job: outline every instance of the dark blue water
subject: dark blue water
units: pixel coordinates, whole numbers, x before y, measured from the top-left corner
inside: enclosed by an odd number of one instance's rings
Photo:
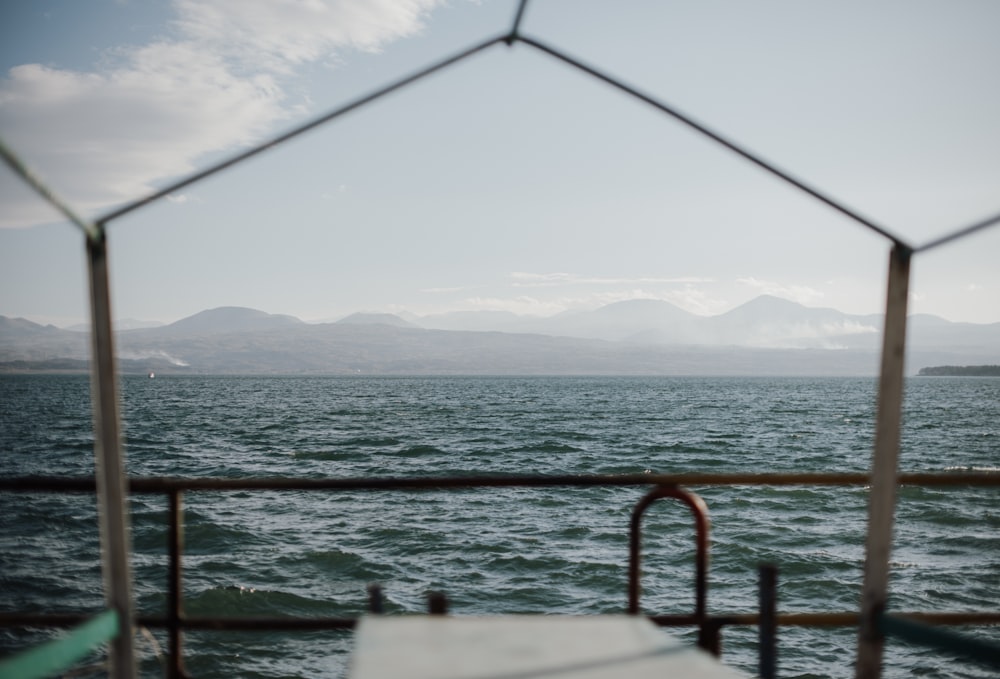
[[[130,474],[138,476],[279,476],[316,477],[724,472],[862,472],[868,469],[874,424],[874,380],[834,378],[293,378],[289,377],[124,377],[121,396]],[[409,493],[189,493],[185,498],[185,604],[188,614],[354,616],[365,610],[365,585],[377,580],[385,589],[389,614],[423,611],[427,590],[447,591],[453,613],[619,613],[625,606],[628,520],[641,488],[505,489]],[[780,569],[779,607],[785,612],[858,610],[867,500],[865,488],[695,488],[709,503],[713,523],[709,605],[711,613],[754,611],[758,562],[776,562]],[[903,488],[899,503],[891,604],[896,610],[995,610],[1000,608],[1000,507],[995,488]],[[93,496],[0,495],[0,610],[91,611],[101,607],[102,594]],[[1,376],[0,381],[0,475],[93,474],[88,381],[76,376]],[[901,467],[906,471],[1000,468],[1000,379],[918,378],[908,382]],[[343,675],[351,645],[349,632],[295,634],[203,632],[187,634],[187,665],[196,677],[306,677]],[[693,539],[686,509],[660,502],[644,520],[643,609],[648,613],[685,613],[693,608]],[[135,590],[141,613],[161,613],[166,596],[165,500],[147,494],[133,499]],[[853,677],[855,629],[781,629],[780,674],[784,677]],[[892,641],[886,654],[887,677],[987,677],[988,670]],[[755,629],[727,628],[723,636],[724,660],[751,672],[756,665]],[[41,631],[0,630],[0,652],[6,653],[47,634]],[[156,633],[140,640],[144,676],[160,674]],[[970,633],[999,640],[998,629],[974,628]]]

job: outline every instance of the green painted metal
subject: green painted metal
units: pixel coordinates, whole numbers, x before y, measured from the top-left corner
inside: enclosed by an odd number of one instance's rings
[[[878,618],[878,627],[883,634],[921,645],[931,647],[958,655],[964,658],[988,664],[996,668],[1000,668],[1000,644],[994,643],[971,637],[956,632],[892,615],[884,614]]]
[[[106,643],[118,636],[120,628],[118,613],[114,610],[106,610],[74,629],[68,636],[45,643],[0,662],[0,679],[41,679],[61,673],[76,663],[102,644]]]

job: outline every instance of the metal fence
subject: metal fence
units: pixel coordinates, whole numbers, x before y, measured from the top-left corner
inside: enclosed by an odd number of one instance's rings
[[[165,495],[168,507],[167,612],[162,616],[137,615],[135,622],[142,627],[167,630],[169,653],[168,676],[179,679],[188,676],[184,668],[183,634],[185,630],[237,631],[305,631],[354,629],[358,617],[243,617],[189,616],[185,614],[183,578],[184,530],[183,498],[187,493],[252,491],[369,492],[447,492],[461,489],[536,488],[634,487],[651,489],[634,505],[629,526],[628,582],[624,611],[644,615],[660,626],[698,628],[698,645],[717,656],[722,652],[722,628],[735,625],[759,627],[760,677],[775,677],[776,629],[781,626],[856,627],[861,623],[861,611],[779,613],[776,606],[775,568],[762,564],[759,611],[708,614],[710,527],[706,505],[699,496],[686,489],[719,486],[865,486],[870,482],[867,474],[767,474],[601,475],[403,478],[332,478],[310,479],[282,478],[131,478],[128,484],[129,493]],[[695,601],[692,613],[667,615],[645,612],[641,606],[641,520],[646,510],[659,499],[674,499],[686,505],[692,514],[695,551],[693,574]],[[935,645],[982,662],[1000,650],[967,637],[913,624],[956,625],[1000,624],[1000,612],[926,612],[897,612],[880,620],[884,634],[896,634],[910,640]],[[0,480],[0,491],[18,493],[94,493],[98,487],[92,478],[26,477]],[[991,472],[958,472],[941,474],[902,474],[898,481],[903,485],[934,487],[1000,486],[1000,474]],[[0,612],[0,626],[65,626],[86,623],[89,615],[65,613],[32,614]],[[440,613],[444,605],[439,598],[431,600],[430,611]],[[374,597],[369,609],[376,613],[381,608]],[[93,642],[94,646],[109,640],[104,636]]]
[[[496,47],[522,45],[609,85],[619,93],[686,126],[690,131],[734,153],[772,176],[892,243],[888,266],[887,287],[875,439],[871,474],[839,480],[815,478],[786,483],[848,483],[870,485],[865,568],[860,612],[845,614],[836,624],[860,624],[857,669],[858,678],[879,678],[886,627],[883,614],[887,606],[891,541],[898,484],[908,477],[898,475],[898,461],[910,268],[912,257],[1000,223],[1000,213],[956,229],[924,244],[912,244],[800,178],[782,170],[763,157],[684,114],[675,107],[633,87],[520,30],[528,1],[521,0],[509,30],[462,50],[319,117],[110,212],[91,222],[81,218],[38,180],[12,150],[0,142],[0,156],[24,180],[85,234],[91,296],[93,393],[97,468],[96,487],[99,505],[107,603],[129,631],[135,617],[129,584],[131,580],[124,470],[116,378],[116,365],[108,273],[107,224],[166,196],[370,104],[395,91],[409,87],[476,54]],[[111,652],[113,676],[130,678],[136,674],[131,632],[117,636]],[[159,480],[164,487],[154,492],[171,492],[179,508],[181,491],[196,491],[213,481]],[[177,632],[195,623],[176,614],[172,629]],[[716,478],[717,483],[775,483],[775,479],[757,481]],[[153,492],[142,485],[153,481],[131,480],[134,492]],[[309,482],[284,480],[276,486],[304,488]],[[683,484],[699,484],[709,480],[685,477]],[[990,477],[963,481],[994,484]],[[246,489],[263,482],[246,480]],[[538,479],[537,484],[555,484],[553,480]]]

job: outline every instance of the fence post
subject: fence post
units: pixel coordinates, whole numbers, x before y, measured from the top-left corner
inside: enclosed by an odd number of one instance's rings
[[[171,679],[183,679],[186,675],[183,664],[183,636],[181,627],[183,615],[183,581],[182,564],[184,543],[183,534],[183,514],[182,491],[175,488],[170,491],[168,498],[169,522],[168,605],[167,618],[168,624],[170,667],[168,675]]]
[[[760,679],[776,679],[777,673],[777,566],[773,564],[760,564],[759,569],[759,620],[758,627],[759,661],[758,671]]]
[[[115,679],[131,679],[137,676],[133,646],[134,632],[134,615],[131,591],[129,528],[125,489],[125,467],[122,449],[113,333],[111,316],[109,274],[105,231],[99,227],[97,233],[86,238],[91,308],[92,370],[91,386],[95,441],[96,480],[102,555],[102,568],[107,606],[119,613],[120,633],[112,642],[110,652],[111,675]]]
[[[897,242],[890,254],[874,449],[870,480],[866,549],[856,670],[856,679],[877,679],[881,674],[884,637],[878,627],[878,619],[887,606],[889,569],[897,488],[898,460],[902,409],[907,309],[911,251]]]

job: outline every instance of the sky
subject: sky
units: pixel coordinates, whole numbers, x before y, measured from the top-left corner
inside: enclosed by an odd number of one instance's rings
[[[799,192],[644,104],[525,44],[498,45],[225,171],[107,224],[115,317],[167,323],[215,306],[244,306],[312,321],[331,321],[357,311],[427,314],[481,309],[546,316],[636,298],[662,299],[704,316],[723,313],[763,293],[855,314],[882,312],[890,241]],[[916,246],[1000,213],[1000,40],[1000,4],[992,0],[779,2],[534,0],[524,12],[521,33],[567,53],[679,110]],[[0,3],[0,138],[80,214],[92,219],[511,28],[518,7],[515,0],[35,0]],[[0,314],[68,327],[88,317],[83,235],[24,186],[9,169],[0,166]],[[910,311],[973,323],[1000,322],[1000,227],[922,253],[914,257]]]

